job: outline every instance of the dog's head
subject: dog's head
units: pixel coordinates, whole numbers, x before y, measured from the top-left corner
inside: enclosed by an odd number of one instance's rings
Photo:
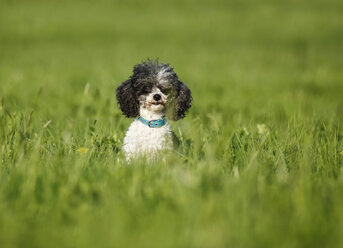
[[[126,117],[137,117],[139,114],[139,108],[142,107],[153,112],[165,112],[170,119],[177,120],[184,118],[188,110],[191,106],[192,97],[191,96],[191,92],[187,86],[178,79],[178,77],[172,68],[167,64],[160,63],[156,60],[149,60],[135,66],[133,70],[133,74],[129,79],[124,82],[117,88],[116,95],[121,110]]]

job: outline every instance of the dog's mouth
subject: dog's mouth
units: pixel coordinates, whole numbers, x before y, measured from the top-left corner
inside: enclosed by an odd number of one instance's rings
[[[162,101],[155,101],[153,102],[149,102],[149,105],[156,105],[156,106],[160,105],[164,106],[166,104]]]

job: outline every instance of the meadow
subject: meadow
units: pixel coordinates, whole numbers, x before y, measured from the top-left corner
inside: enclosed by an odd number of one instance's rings
[[[119,0],[115,1],[61,0],[0,0],[0,248],[29,247],[230,247],[343,247],[343,2],[339,0],[245,0],[190,0],[160,1]],[[182,146],[162,161],[148,163],[142,159],[127,165],[121,150],[122,140],[131,121],[121,114],[115,98],[116,87],[131,75],[132,67],[148,57],[171,63],[178,75],[192,89],[193,105],[185,119],[171,124]]]

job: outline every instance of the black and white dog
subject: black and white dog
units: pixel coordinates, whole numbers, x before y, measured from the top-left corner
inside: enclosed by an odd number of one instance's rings
[[[167,64],[160,63],[156,60],[148,60],[138,65],[134,66],[133,73],[128,80],[122,83],[117,89],[116,94],[117,100],[124,115],[129,118],[136,118],[132,123],[129,128],[124,139],[123,149],[127,160],[141,156],[145,156],[149,158],[153,157],[161,151],[165,150],[169,150],[173,148],[173,133],[169,124],[167,118],[175,121],[184,118],[191,105],[192,99],[191,92],[187,86],[179,80],[177,75],[171,67]]]

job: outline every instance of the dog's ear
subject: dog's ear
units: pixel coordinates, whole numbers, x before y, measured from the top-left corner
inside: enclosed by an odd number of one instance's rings
[[[191,106],[192,98],[190,89],[183,83],[180,81],[178,81],[176,87],[175,97],[173,105],[174,108],[173,113],[172,119],[175,121],[184,118],[186,114]]]
[[[116,92],[116,96],[118,103],[120,106],[120,108],[125,116],[129,118],[136,117],[138,116],[139,112],[138,108],[139,104],[139,102],[135,93],[135,91],[133,87],[133,84],[131,79],[129,79],[121,84],[117,89]]]

